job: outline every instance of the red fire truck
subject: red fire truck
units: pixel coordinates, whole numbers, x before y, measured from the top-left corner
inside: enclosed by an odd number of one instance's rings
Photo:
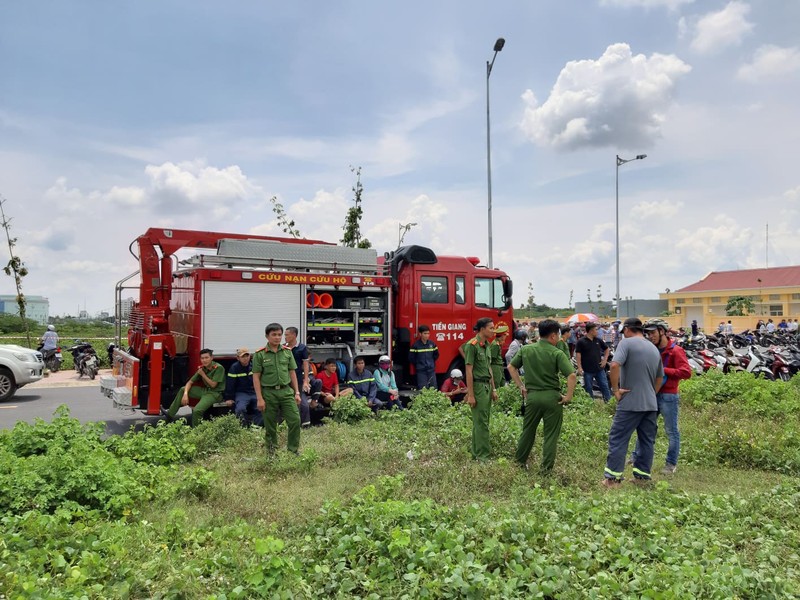
[[[321,241],[223,233],[151,228],[130,245],[138,247],[139,270],[117,283],[117,323],[123,321],[122,295],[128,281],[139,275],[138,298],[128,313],[127,352],[117,347],[113,352],[113,375],[101,378],[101,388],[121,408],[139,408],[154,416],[198,368],[200,348],[212,348],[216,360],[229,366],[238,347],[259,348],[265,345],[264,326],[271,321],[299,328],[299,340],[307,345],[314,364],[334,357],[348,371],[356,354],[365,357],[368,365],[374,365],[382,354],[392,357],[399,382],[410,381],[409,350],[420,324],[428,325],[441,353],[435,368],[441,381],[452,368],[464,366],[457,348],[473,335],[473,324],[483,316],[512,323],[512,281],[503,271],[481,267],[476,257],[438,256],[428,248],[411,244],[379,257],[375,250],[343,247]],[[179,261],[175,253],[188,247],[205,251]]]

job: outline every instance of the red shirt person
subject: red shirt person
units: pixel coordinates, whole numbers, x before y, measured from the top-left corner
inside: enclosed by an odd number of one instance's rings
[[[452,403],[459,402],[463,400],[467,391],[467,387],[463,380],[463,373],[458,369],[453,369],[450,374],[449,378],[445,380],[440,389],[451,401]]]

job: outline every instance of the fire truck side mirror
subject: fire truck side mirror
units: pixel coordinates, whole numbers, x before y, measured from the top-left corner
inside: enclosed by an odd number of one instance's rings
[[[512,306],[513,300],[513,284],[512,279],[508,278],[503,281],[503,290],[504,310],[508,309]]]

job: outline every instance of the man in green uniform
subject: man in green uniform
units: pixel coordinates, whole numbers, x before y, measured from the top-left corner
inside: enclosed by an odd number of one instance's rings
[[[556,347],[563,352],[564,352],[568,359],[572,357],[568,345],[568,340],[571,335],[571,329],[569,325],[561,325],[560,328],[560,337],[556,343]]]
[[[288,451],[298,453],[300,438],[300,415],[298,407],[301,399],[296,373],[297,365],[291,350],[282,346],[283,326],[277,323],[271,323],[265,327],[267,345],[256,352],[253,358],[253,381],[257,399],[257,409],[263,413],[268,453],[274,453],[278,443],[277,426],[277,418],[279,406],[288,427]]]
[[[223,366],[213,361],[213,352],[209,349],[201,349],[200,354],[201,364],[185,386],[180,388],[168,410],[161,409],[162,415],[166,416],[169,421],[173,420],[180,407],[188,405],[190,398],[199,400],[192,410],[192,427],[197,426],[201,422],[206,411],[216,403],[221,401],[225,385],[225,370]]]
[[[471,451],[473,459],[485,461],[489,459],[490,453],[490,436],[489,429],[491,406],[491,401],[497,398],[496,392],[491,369],[491,341],[494,336],[494,323],[489,317],[478,319],[476,326],[477,336],[465,345],[466,383],[467,387],[466,402],[471,408],[473,425]]]
[[[497,389],[506,384],[505,374],[505,362],[503,358],[503,352],[502,348],[510,330],[508,325],[505,322],[501,321],[494,326],[495,337],[490,346],[492,378]]]
[[[541,467],[541,473],[546,474],[551,472],[555,461],[558,441],[562,424],[563,406],[572,400],[577,378],[567,354],[557,347],[559,340],[559,325],[555,320],[548,319],[540,322],[538,326],[540,338],[537,343],[523,346],[513,358],[509,366],[509,371],[513,380],[520,388],[526,403],[523,425],[523,430],[518,443],[515,459],[521,466],[526,467],[528,458],[535,440],[536,431],[540,421],[544,419],[544,436]],[[567,377],[567,394],[562,396],[560,390],[559,373]],[[519,371],[520,367],[524,367],[524,385],[520,378]]]

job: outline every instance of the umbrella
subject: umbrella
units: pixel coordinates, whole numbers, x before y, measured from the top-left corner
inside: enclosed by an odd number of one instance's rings
[[[600,320],[598,316],[592,313],[575,313],[564,322],[570,324],[582,322],[595,322]]]

